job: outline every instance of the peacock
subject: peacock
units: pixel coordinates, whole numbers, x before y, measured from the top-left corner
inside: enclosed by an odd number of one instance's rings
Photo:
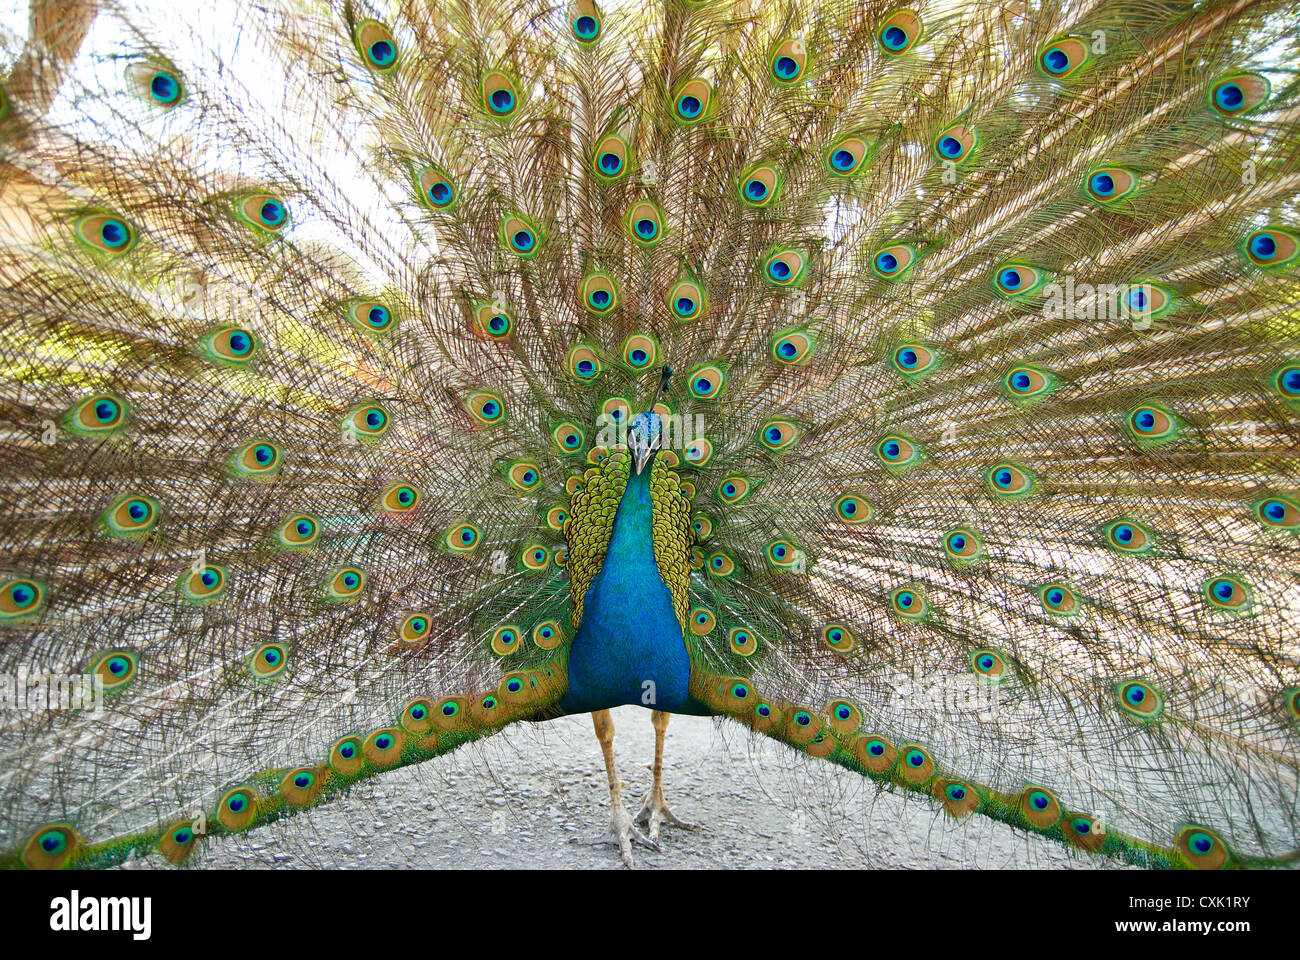
[[[0,858],[11,867],[108,867],[139,859],[183,865],[199,847],[316,808],[387,771],[433,759],[516,724],[590,713],[609,779],[611,864],[693,827],[662,781],[671,715],[699,715],[860,774],[863,784],[917,798],[947,820],[987,817],[1110,865],[1208,869],[1288,865],[1300,856],[1300,86],[1293,6],[1271,0],[444,0],[210,0],[192,10],[141,0],[33,0],[0,23],[0,420],[0,669],[4,686]],[[610,708],[647,708],[656,738],[652,782],[635,817],[622,796]]]

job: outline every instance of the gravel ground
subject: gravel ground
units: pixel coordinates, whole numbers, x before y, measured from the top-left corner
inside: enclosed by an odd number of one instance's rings
[[[601,754],[587,715],[538,724],[519,724],[488,740],[426,763],[384,775],[323,808],[232,838],[208,843],[196,857],[198,867],[454,868],[459,867],[622,869],[616,847],[568,842],[600,836],[608,824],[608,793]],[[664,827],[661,853],[638,847],[634,855],[641,868],[1012,868],[1091,869],[1114,864],[1076,856],[1053,843],[977,817],[955,824],[922,799],[877,791],[869,781],[837,766],[807,758],[765,738],[755,738],[738,726],[694,717],[673,717],[665,744],[665,790],[668,803],[681,818],[704,825],[696,832]],[[636,706],[615,709],[615,746],[628,809],[635,814],[650,785],[654,738],[649,712]]]

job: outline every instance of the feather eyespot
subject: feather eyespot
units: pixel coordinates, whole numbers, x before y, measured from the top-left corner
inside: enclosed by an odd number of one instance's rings
[[[876,252],[872,257],[871,268],[877,276],[890,280],[899,280],[906,276],[914,265],[918,257],[918,250],[910,244],[896,243]]]
[[[746,628],[736,627],[729,632],[729,646],[732,652],[739,656],[750,657],[756,653],[759,647],[758,637]]]
[[[90,666],[89,673],[101,681],[105,692],[116,692],[125,686],[137,676],[139,661],[135,654],[125,650],[114,650],[99,655]]]
[[[232,325],[223,325],[205,336],[200,342],[201,349],[209,359],[224,365],[238,368],[247,366],[257,352],[259,345],[257,337],[248,329]]]
[[[376,439],[383,436],[391,427],[391,416],[382,405],[375,403],[367,403],[351,408],[340,423],[345,433],[353,438],[364,439]]]
[[[716,619],[713,613],[703,608],[696,608],[691,610],[688,619],[688,626],[691,633],[696,636],[705,636],[712,632],[716,624]]]
[[[508,75],[500,71],[492,71],[484,76],[481,85],[481,101],[488,115],[497,119],[507,119],[514,115],[519,106],[519,93],[515,83]]]
[[[1119,167],[1103,167],[1089,173],[1086,180],[1086,192],[1093,199],[1100,203],[1108,205],[1132,195],[1138,188],[1139,180],[1136,174]]]
[[[235,473],[253,479],[270,479],[278,473],[282,464],[282,455],[279,446],[265,440],[254,440],[237,449],[233,455],[231,463]]]
[[[1234,577],[1223,575],[1207,579],[1202,586],[1202,593],[1213,609],[1231,613],[1241,613],[1249,608],[1252,596],[1251,588],[1244,582]]]
[[[1180,424],[1176,417],[1168,411],[1160,407],[1152,405],[1142,405],[1131,411],[1126,418],[1126,425],[1133,438],[1141,445],[1155,445],[1173,439],[1178,432]]]
[[[958,567],[967,565],[976,561],[982,557],[983,549],[982,541],[976,532],[967,528],[957,528],[945,534],[942,542],[945,553],[949,561]]]
[[[146,533],[154,528],[157,522],[159,509],[157,500],[141,495],[129,494],[115,500],[102,516],[103,525],[111,535],[136,535]]]
[[[398,482],[386,487],[380,497],[380,505],[383,510],[390,513],[408,513],[412,511],[418,506],[420,499],[420,491],[410,483]]]
[[[592,156],[592,168],[595,174],[603,180],[610,181],[615,180],[625,175],[630,164],[630,148],[622,138],[614,134],[609,134],[599,142]]]
[[[738,194],[742,202],[751,207],[766,207],[776,200],[782,187],[782,177],[780,171],[772,164],[763,164],[751,168],[741,176],[737,183]]]
[[[940,161],[956,163],[968,159],[976,144],[976,133],[970,128],[960,124],[956,124],[945,129],[936,138],[934,142],[934,152]]]
[[[851,652],[855,644],[855,637],[848,627],[842,624],[834,623],[826,626],[823,630],[822,635],[823,641],[829,648],[838,653],[846,653]]]
[[[1175,846],[1189,864],[1198,869],[1220,869],[1232,862],[1231,852],[1220,836],[1210,829],[1194,825],[1182,827],[1175,838]]]
[[[1267,100],[1271,91],[1271,85],[1267,78],[1259,74],[1246,72],[1240,72],[1221,78],[1213,84],[1208,94],[1208,100],[1211,107],[1221,115],[1231,117],[1243,115],[1252,112]]]
[[[718,399],[726,383],[726,374],[718,364],[710,364],[694,369],[688,378],[692,395],[699,399]]]
[[[558,647],[565,638],[562,630],[557,621],[549,620],[538,624],[533,628],[532,637],[534,644],[540,648],[548,650]]]
[[[825,165],[828,172],[836,177],[849,177],[861,172],[870,156],[870,148],[866,141],[858,136],[852,135],[835,142],[826,152]]]
[[[406,616],[398,627],[397,636],[399,642],[409,645],[422,643],[428,636],[431,626],[431,618],[427,613],[416,612]]]
[[[600,39],[603,29],[603,23],[598,9],[593,0],[576,0],[572,8],[570,16],[570,24],[574,37],[581,45],[588,46],[594,44]]]
[[[788,365],[795,365],[803,363],[810,358],[817,342],[806,330],[800,329],[786,330],[772,338],[771,356],[777,362]]]
[[[839,497],[833,504],[835,516],[844,523],[857,524],[869,521],[874,514],[874,505],[865,497],[855,494],[846,494]]]
[[[874,449],[883,466],[891,472],[897,473],[919,462],[923,456],[920,447],[910,439],[899,434],[889,434],[877,442]]]
[[[992,494],[1001,499],[1016,499],[1027,496],[1035,491],[1037,484],[1035,476],[1023,467],[1008,461],[1003,461],[990,468],[985,474],[986,484]]]
[[[439,167],[429,166],[419,172],[417,179],[418,191],[422,201],[427,206],[438,211],[448,210],[454,207],[458,196],[455,184],[451,177]]]
[[[366,19],[357,24],[353,32],[354,42],[368,69],[381,73],[391,72],[398,64],[400,57],[400,50],[390,30],[384,25],[374,19]]]
[[[530,461],[517,461],[510,464],[506,471],[506,476],[509,483],[517,489],[525,491],[533,490],[539,484],[541,477],[540,469]]]
[[[709,83],[701,78],[694,78],[681,83],[674,92],[672,97],[674,119],[683,124],[691,125],[708,118],[712,112],[713,100],[713,90]]]
[[[304,514],[300,514],[287,518],[277,530],[277,541],[280,546],[290,549],[296,549],[306,547],[315,543],[319,536],[319,524],[314,518]]]
[[[890,592],[889,601],[892,612],[907,620],[916,621],[926,619],[930,613],[930,609],[927,599],[921,591],[913,587],[899,587]]]
[[[1276,227],[1255,231],[1248,236],[1243,246],[1244,251],[1251,262],[1257,266],[1265,268],[1276,268],[1290,264],[1300,256],[1300,239],[1292,232]]]
[[[719,497],[728,504],[734,504],[743,501],[751,491],[750,481],[746,478],[738,476],[731,476],[723,479],[719,484],[718,489]]]
[[[561,452],[567,454],[581,453],[585,442],[585,436],[582,430],[570,422],[562,422],[552,432],[552,439]]]
[[[917,745],[903,745],[900,749],[900,760],[898,764],[898,771],[905,782],[913,786],[919,786],[928,782],[935,773],[935,764],[928,751]]]
[[[532,259],[541,247],[542,239],[540,232],[536,225],[521,215],[515,214],[503,215],[500,234],[501,240],[507,250],[524,259]]]
[[[1007,395],[1014,401],[1028,401],[1040,399],[1053,392],[1058,384],[1056,376],[1050,372],[1028,365],[1018,365],[1010,370],[1002,379],[1002,386]]]
[[[512,624],[508,624],[497,628],[493,633],[490,641],[490,645],[493,653],[499,656],[507,656],[516,652],[521,648],[522,635],[518,627]]]
[[[1125,520],[1116,520],[1106,525],[1103,534],[1106,544],[1118,552],[1130,554],[1143,554],[1153,549],[1155,541],[1152,532],[1145,526],[1136,522]]]
[[[65,418],[66,425],[73,433],[84,436],[108,433],[118,430],[125,424],[128,412],[128,405],[124,399],[114,394],[95,394],[81,401],[69,411]]]
[[[890,741],[882,736],[868,734],[857,739],[854,743],[854,756],[868,774],[880,776],[890,773],[893,769],[898,758],[898,750]]]
[[[202,604],[214,601],[223,593],[227,586],[227,578],[225,568],[214,565],[204,565],[196,570],[192,570],[181,578],[180,589],[183,596],[188,600],[196,604]]]
[[[1079,600],[1074,591],[1064,584],[1060,583],[1049,583],[1039,589],[1038,594],[1041,603],[1045,611],[1056,616],[1067,617],[1075,615],[1078,611],[1080,606]]]
[[[789,249],[775,251],[765,260],[763,271],[764,278],[770,283],[781,287],[797,286],[804,280],[806,272],[806,259],[800,251]]]
[[[719,550],[707,559],[706,564],[708,572],[715,576],[730,576],[736,572],[736,563],[725,550]]]
[[[130,250],[136,243],[136,232],[132,225],[125,219],[114,214],[100,213],[81,217],[74,224],[74,233],[78,241],[87,249],[111,257],[119,256]]]
[[[637,370],[641,370],[656,364],[658,357],[658,345],[652,337],[646,334],[637,333],[628,337],[623,346],[622,356],[624,363]]]
[[[676,320],[683,322],[688,322],[699,318],[705,311],[705,298],[704,291],[700,284],[693,279],[681,279],[674,284],[667,294],[666,301]]]
[[[1266,526],[1281,529],[1294,530],[1300,527],[1300,504],[1289,498],[1278,496],[1271,496],[1257,501],[1253,506],[1257,518]]]
[[[571,348],[567,357],[566,366],[570,375],[580,380],[590,380],[600,375],[602,367],[599,357],[593,348],[589,344],[581,343]]]
[[[920,381],[937,368],[941,361],[941,355],[935,350],[922,344],[908,343],[896,348],[891,356],[891,363],[896,370],[910,381]]]
[[[1154,719],[1159,716],[1163,709],[1163,699],[1154,688],[1140,681],[1134,680],[1115,685],[1115,693],[1118,703],[1127,713],[1142,719]]]
[[[993,277],[992,282],[996,291],[1005,297],[1012,298],[1027,296],[1042,287],[1047,281],[1047,274],[1039,268],[1024,263],[1008,262],[999,267]]]
[[[485,390],[472,392],[465,397],[465,406],[467,411],[476,423],[485,426],[492,426],[503,422],[506,416],[506,408],[500,396],[494,392]]]
[[[184,101],[186,97],[186,89],[178,71],[169,64],[146,61],[129,64],[126,71],[128,81],[143,99],[164,110],[170,110]]]
[[[467,522],[454,526],[448,530],[444,538],[444,542],[448,549],[458,553],[468,553],[473,551],[477,548],[481,535],[479,529]]]
[[[1039,69],[1053,79],[1063,79],[1073,74],[1088,61],[1090,51],[1087,44],[1077,38],[1065,37],[1053,42],[1040,50],[1038,58]]]
[[[768,450],[774,452],[781,452],[790,449],[799,439],[801,432],[798,426],[787,420],[772,420],[764,424],[760,430],[759,437],[761,444]]]
[[[877,34],[881,49],[888,56],[899,56],[905,53],[915,45],[921,34],[921,21],[915,12],[902,8],[890,14],[878,25]]]
[[[769,543],[765,549],[765,554],[769,564],[774,567],[781,570],[797,570],[806,563],[805,555],[794,543],[787,539],[779,539]]]
[[[248,660],[248,667],[253,677],[258,680],[268,680],[280,676],[287,667],[289,658],[285,647],[281,644],[272,642],[262,644],[255,649]]]
[[[234,207],[237,217],[247,224],[267,233],[279,233],[288,223],[290,218],[288,207],[282,199],[274,194],[262,192],[255,192],[241,196],[236,201]]]
[[[662,211],[654,204],[646,199],[633,204],[626,217],[625,224],[629,236],[641,246],[647,248],[652,247],[662,239],[664,228],[664,219]]]
[[[587,276],[581,284],[580,295],[583,306],[588,310],[599,315],[609,313],[619,304],[618,290],[611,276],[604,273],[594,273]]]
[[[971,667],[978,676],[992,680],[999,680],[1007,673],[1007,663],[1005,659],[998,651],[990,649],[980,649],[973,652],[970,657]]]
[[[366,584],[366,579],[364,573],[356,567],[345,567],[334,572],[326,583],[325,590],[326,599],[337,601],[351,601],[357,599],[361,594]]]
[[[546,569],[550,561],[550,553],[545,547],[539,544],[529,544],[521,551],[521,563],[525,569],[535,572]]]
[[[1019,809],[1022,817],[1030,826],[1044,830],[1055,826],[1060,819],[1062,814],[1059,802],[1052,792],[1044,788],[1036,786],[1029,786],[1024,789],[1020,796]]]
[[[45,601],[45,589],[38,581],[22,578],[0,580],[0,623],[11,622],[30,616],[40,610]]]
[[[345,319],[363,333],[373,336],[385,334],[393,329],[396,321],[392,310],[385,304],[379,301],[370,299],[356,299],[346,303],[343,308]]]

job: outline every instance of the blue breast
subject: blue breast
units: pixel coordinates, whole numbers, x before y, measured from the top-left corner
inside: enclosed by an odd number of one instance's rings
[[[705,714],[704,710],[689,697],[688,686],[690,666],[680,626],[675,616],[671,595],[660,577],[654,555],[652,532],[652,505],[648,467],[638,475],[631,475],[619,507],[605,561],[584,598],[584,617],[571,648],[569,663],[569,690],[560,705],[567,713],[585,712],[625,704],[635,704],[678,713]]]

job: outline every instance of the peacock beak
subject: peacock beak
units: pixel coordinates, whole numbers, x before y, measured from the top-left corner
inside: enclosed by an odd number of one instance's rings
[[[655,451],[648,447],[639,449],[634,452],[634,465],[636,474],[639,475],[645,465],[653,456]]]

